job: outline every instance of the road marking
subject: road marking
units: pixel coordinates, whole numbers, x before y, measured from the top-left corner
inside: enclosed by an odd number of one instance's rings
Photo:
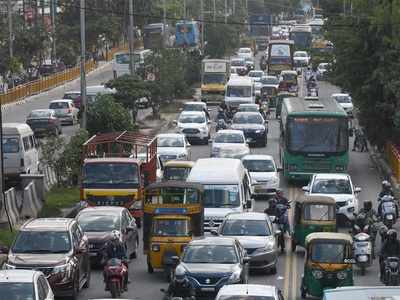
[[[298,273],[297,262],[297,254],[295,253],[293,253],[292,258],[292,264],[293,268],[292,273],[292,282],[291,280],[292,285],[291,289],[292,293],[291,295],[291,299],[294,300],[297,298],[297,293],[298,289],[297,284],[297,277]]]
[[[291,267],[290,262],[291,264],[291,258],[290,256],[286,256],[285,268],[284,281],[284,299],[287,300],[289,299],[289,293],[290,271]]]

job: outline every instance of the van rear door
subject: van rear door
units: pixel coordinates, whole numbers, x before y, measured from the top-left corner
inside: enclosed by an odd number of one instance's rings
[[[20,174],[21,166],[21,162],[22,154],[24,150],[20,136],[4,135],[2,141],[3,145],[4,169],[6,177],[15,175]]]

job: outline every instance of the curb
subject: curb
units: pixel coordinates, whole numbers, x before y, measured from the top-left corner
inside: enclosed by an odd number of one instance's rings
[[[369,150],[369,156],[371,160],[377,168],[382,178],[388,180],[391,184],[396,194],[400,194],[400,185],[397,181],[392,172],[389,166],[386,161],[382,158],[380,154],[375,152],[371,150]]]

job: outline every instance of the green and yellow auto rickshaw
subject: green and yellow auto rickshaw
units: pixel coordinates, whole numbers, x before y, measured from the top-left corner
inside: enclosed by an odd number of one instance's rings
[[[327,196],[322,196],[302,195],[296,199],[294,207],[292,242],[292,251],[294,252],[297,246],[305,247],[305,240],[308,235],[315,232],[337,232],[336,215],[336,204],[335,199]]]
[[[276,100],[276,109],[275,114],[277,119],[280,118],[282,106],[283,99],[291,97],[296,97],[296,94],[287,92],[279,92],[275,98]]]
[[[342,233],[322,232],[308,234],[306,238],[305,247],[306,245],[306,253],[304,269],[301,284],[301,296],[304,300],[308,294],[315,297],[322,297],[324,289],[348,286],[353,286],[352,254],[353,242],[350,235]]]

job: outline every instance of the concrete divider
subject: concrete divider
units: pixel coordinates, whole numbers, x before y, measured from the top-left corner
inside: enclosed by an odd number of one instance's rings
[[[24,188],[23,195],[23,201],[21,213],[21,219],[35,218],[37,217],[40,211],[43,206],[43,201],[39,198],[37,194],[35,185],[33,181],[32,181]]]
[[[53,185],[54,185],[57,183],[57,179],[55,173],[50,167],[46,166],[43,171],[44,173],[44,187],[46,191],[49,191]]]
[[[4,203],[2,203],[0,211],[0,223],[7,223],[9,222],[8,217],[9,216],[10,221],[12,226],[15,226],[18,222],[20,218],[19,209],[18,211],[17,202],[17,197],[16,192],[14,188],[11,188],[5,192],[5,198]],[[7,217],[7,213],[8,211],[8,216]]]

